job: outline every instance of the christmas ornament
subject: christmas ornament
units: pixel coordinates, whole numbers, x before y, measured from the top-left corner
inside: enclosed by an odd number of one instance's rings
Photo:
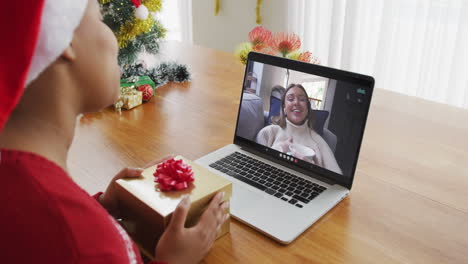
[[[135,17],[136,17],[141,20],[145,20],[148,18],[149,12],[148,8],[145,6],[141,4],[141,0],[131,0],[131,1],[135,7],[136,8],[135,13]]]
[[[145,84],[138,87],[137,90],[142,92],[143,94],[143,102],[147,102],[148,101],[154,96],[153,89],[149,84]]]
[[[146,20],[148,18],[149,14],[149,12],[145,5],[140,5],[135,11],[135,15],[138,19],[142,20]]]
[[[131,1],[136,8],[138,8],[141,4],[141,0],[131,0]]]

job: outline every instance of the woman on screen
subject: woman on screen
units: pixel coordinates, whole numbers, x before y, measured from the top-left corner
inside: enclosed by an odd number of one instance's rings
[[[341,170],[332,151],[328,145],[320,135],[314,131],[313,126],[314,118],[309,100],[306,92],[303,86],[299,84],[291,84],[286,90],[282,97],[280,117],[273,121],[272,125],[267,126],[260,130],[256,138],[257,143],[264,145],[285,153],[289,153],[294,156],[319,166],[337,173],[342,174]]]

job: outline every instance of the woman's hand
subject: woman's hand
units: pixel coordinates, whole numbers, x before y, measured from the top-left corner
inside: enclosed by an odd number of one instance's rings
[[[102,206],[112,215],[116,218],[120,218],[120,213],[119,198],[117,197],[116,182],[118,179],[127,178],[135,178],[140,177],[144,169],[140,168],[124,168],[112,179],[105,192],[99,197],[99,201]],[[150,167],[156,164],[160,163],[173,157],[174,156],[168,156],[162,159],[154,161],[146,165],[145,168]]]
[[[278,144],[280,147],[282,152],[286,153],[290,151],[289,147],[293,142],[293,141],[292,137],[288,137],[287,139],[283,141],[278,143]]]
[[[181,201],[173,214],[171,221],[166,230],[163,234],[158,243],[155,250],[156,260],[173,264],[184,263],[199,263],[210,249],[222,224],[228,219],[229,215],[224,213],[228,206],[228,202],[222,202],[224,197],[224,193],[218,193],[212,200],[210,204],[201,217],[197,225],[191,228],[185,228],[184,226],[188,212],[190,208],[190,201],[188,196]]]
[[[99,201],[102,206],[112,215],[116,218],[119,218],[120,214],[119,205],[119,200],[117,196],[116,183],[117,179],[128,178],[133,178],[140,177],[144,169],[138,168],[124,168],[112,179],[105,192],[99,197]]]

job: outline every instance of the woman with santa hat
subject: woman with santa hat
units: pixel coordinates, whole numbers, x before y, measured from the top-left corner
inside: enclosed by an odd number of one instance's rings
[[[67,154],[73,139],[76,119],[81,113],[97,111],[113,103],[118,98],[120,73],[117,63],[118,47],[113,33],[103,22],[96,0],[18,0],[3,2],[0,16],[2,41],[0,45],[0,199],[2,205],[0,212],[0,263],[142,263],[138,250],[127,234],[111,215],[118,216],[119,206],[114,187],[114,181],[119,178],[140,176],[142,169],[124,168],[114,179],[105,192],[91,197],[74,182],[67,172]],[[156,259],[161,262],[174,263],[198,263],[210,248],[215,238],[217,229],[227,218],[223,211],[226,206],[222,201],[222,194],[217,194],[196,227],[187,229],[183,227],[190,204],[188,197],[182,200],[175,212],[169,227],[161,238],[155,250]]]

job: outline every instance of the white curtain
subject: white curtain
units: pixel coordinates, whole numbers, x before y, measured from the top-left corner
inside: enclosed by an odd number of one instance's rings
[[[191,14],[192,6],[191,8],[192,1],[188,0],[162,0],[162,10],[158,15],[161,22],[166,29],[166,40],[174,40],[187,42],[192,43],[193,38],[192,33],[192,12]]]
[[[372,75],[376,80],[376,87],[390,90],[460,107],[468,108],[468,0],[290,0],[287,12],[288,30],[299,34],[303,42],[303,48],[312,52],[319,57],[323,65]]]

